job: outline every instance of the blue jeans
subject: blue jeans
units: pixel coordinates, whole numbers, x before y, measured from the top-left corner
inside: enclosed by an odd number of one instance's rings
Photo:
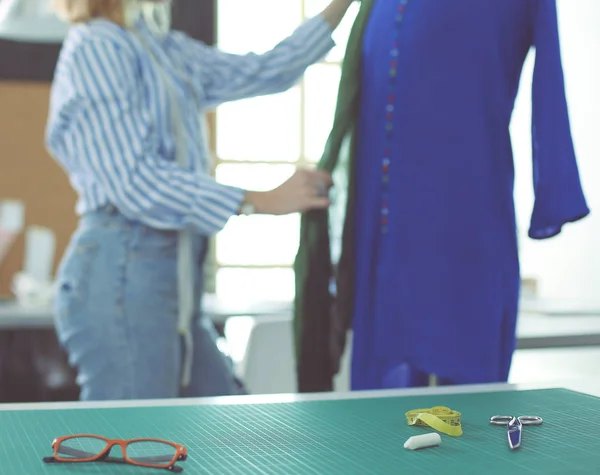
[[[216,347],[217,334],[211,322],[203,316],[198,306],[192,332],[194,341],[192,383],[182,391],[180,386],[183,344],[177,330],[177,232],[153,229],[127,219],[111,205],[101,210],[83,215],[66,251],[58,271],[58,285],[55,303],[56,327],[59,340],[68,353],[70,363],[77,368],[82,400],[101,400],[215,396],[237,394],[238,388],[230,360]],[[200,303],[203,290],[203,267],[207,245],[207,238],[198,236],[194,241],[196,301]]]

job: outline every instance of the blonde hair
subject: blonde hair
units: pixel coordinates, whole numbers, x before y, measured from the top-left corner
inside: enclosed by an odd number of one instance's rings
[[[61,18],[70,23],[76,23],[85,22],[97,18],[106,18],[120,24],[124,24],[124,6],[122,0],[52,0],[52,7]]]
[[[151,31],[158,35],[168,34],[171,24],[171,0],[146,2],[142,0],[52,0],[53,8],[59,16],[69,23],[80,23],[89,21],[95,18],[104,18],[126,27],[130,27],[140,15],[144,17]]]

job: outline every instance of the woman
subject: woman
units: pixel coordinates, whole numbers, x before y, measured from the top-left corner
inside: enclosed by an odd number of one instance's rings
[[[266,54],[231,55],[169,29],[169,1],[85,0],[56,0],[57,11],[73,24],[65,40],[55,72],[46,139],[49,151],[65,170],[79,196],[77,211],[81,218],[60,266],[55,308],[57,333],[78,373],[82,400],[92,400],[230,395],[238,391],[229,361],[217,349],[212,324],[201,316],[198,306],[203,289],[203,270],[208,237],[221,230],[231,216],[241,213],[285,214],[328,207],[326,191],[332,182],[326,172],[300,170],[276,189],[266,192],[248,191],[216,183],[208,174],[209,160],[200,114],[224,102],[283,91],[295,84],[309,65],[321,59],[333,46],[331,35],[353,0],[333,0],[321,14],[302,25],[292,35]]]
[[[321,391],[331,387],[347,329],[353,329],[351,389],[363,390],[447,384],[506,382],[515,348],[520,279],[516,221],[513,197],[514,169],[509,127],[523,63],[530,49],[535,47],[535,64],[532,88],[532,134],[535,201],[529,228],[529,238],[547,239],[559,234],[565,224],[581,220],[590,213],[581,185],[570,129],[563,77],[555,0],[364,0],[347,48],[334,126],[320,166],[333,173],[336,185],[346,186],[347,207],[342,210],[343,234],[337,274],[336,319],[330,319],[328,223],[325,211],[303,216],[302,239],[296,267],[300,391]],[[344,148],[345,139],[353,140],[356,147]]]

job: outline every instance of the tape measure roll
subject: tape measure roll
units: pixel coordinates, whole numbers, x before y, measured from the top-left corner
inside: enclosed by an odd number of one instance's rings
[[[461,417],[461,413],[444,406],[438,406],[428,409],[419,409],[408,411],[406,415],[408,425],[413,426],[427,426],[432,428],[437,431],[454,437],[462,435]]]

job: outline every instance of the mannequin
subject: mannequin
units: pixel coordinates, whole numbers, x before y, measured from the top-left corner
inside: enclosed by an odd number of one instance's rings
[[[320,167],[332,172],[340,197],[348,197],[329,214],[317,211],[303,218],[301,244],[296,263],[297,279],[296,324],[300,391],[331,390],[331,378],[337,371],[347,329],[353,328],[352,389],[360,390],[446,384],[506,382],[514,349],[520,280],[513,188],[514,176],[509,126],[523,62],[532,46],[536,51],[532,98],[532,133],[535,200],[529,231],[531,239],[548,239],[560,232],[564,224],[582,219],[589,213],[580,181],[571,135],[563,81],[555,0],[454,1],[428,0],[363,0],[346,52],[334,125]],[[343,229],[342,237],[329,238],[329,230]]]

